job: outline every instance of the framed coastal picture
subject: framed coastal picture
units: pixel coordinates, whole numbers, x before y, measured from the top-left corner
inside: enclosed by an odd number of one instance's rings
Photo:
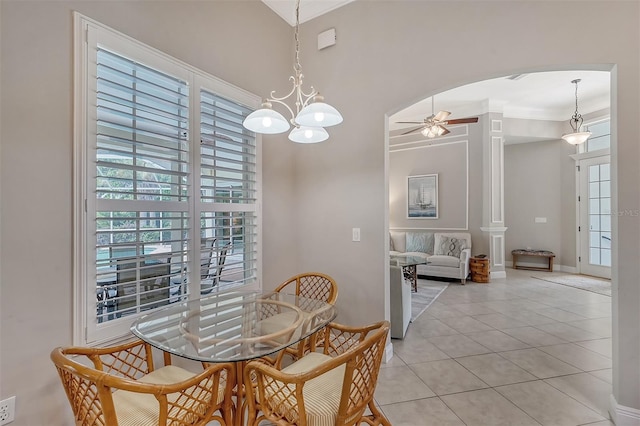
[[[407,176],[407,217],[410,219],[436,219],[439,217],[438,210],[438,174],[428,174],[430,175]]]

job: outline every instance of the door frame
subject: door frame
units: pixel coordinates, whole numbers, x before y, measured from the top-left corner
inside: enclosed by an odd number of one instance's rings
[[[576,194],[575,198],[576,206],[576,269],[579,274],[591,275],[584,272],[583,263],[581,260],[583,239],[586,238],[588,245],[589,231],[578,230],[581,225],[587,226],[588,224],[582,224],[582,210],[588,207],[588,199],[582,202],[583,207],[581,211],[581,204],[580,197],[582,193],[581,171],[586,173],[586,167],[582,169],[586,160],[608,157],[609,163],[611,165],[611,157],[610,148],[571,155],[576,163],[575,177],[576,181]],[[611,273],[612,267],[606,277],[597,277],[611,279]],[[588,257],[586,261],[588,262]]]

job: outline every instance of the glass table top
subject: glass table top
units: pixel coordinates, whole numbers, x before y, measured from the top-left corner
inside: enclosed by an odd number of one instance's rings
[[[195,360],[209,362],[227,362],[243,361],[269,355],[295,343],[321,329],[336,317],[337,312],[334,306],[322,301],[281,293],[270,293],[239,291],[224,291],[194,300],[173,304],[137,319],[131,327],[133,333],[153,346],[168,352]]]
[[[420,264],[427,264],[428,262],[426,258],[418,256],[411,256],[395,255],[391,255],[390,258],[390,264],[397,266],[412,266]]]

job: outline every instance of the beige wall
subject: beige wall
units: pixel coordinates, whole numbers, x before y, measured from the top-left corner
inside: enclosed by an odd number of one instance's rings
[[[467,198],[468,176],[468,139],[455,143],[432,145],[417,149],[391,152],[389,171],[390,215],[389,226],[395,228],[454,229],[467,229],[468,202]],[[407,176],[438,174],[438,218],[428,219],[407,219]]]
[[[304,255],[299,266],[322,265],[342,284],[338,304],[341,320],[356,323],[370,322],[381,317],[388,308],[385,285],[386,227],[385,211],[388,207],[385,170],[388,166],[385,151],[386,115],[440,91],[479,80],[529,71],[585,68],[607,70],[616,64],[613,82],[618,144],[612,154],[620,199],[616,199],[618,209],[640,208],[639,175],[638,114],[639,14],[638,3],[613,1],[591,2],[555,1],[551,2],[529,1],[510,2],[496,1],[419,2],[415,1],[356,1],[305,24],[302,32],[305,74],[345,116],[344,124],[330,130],[332,137],[327,144],[296,152],[297,199],[303,202],[298,214],[299,228],[306,233],[298,235],[297,247]],[[640,329],[640,288],[636,285],[640,271],[640,224],[636,217],[622,217],[613,226],[618,232],[614,278],[614,304],[617,310],[614,316],[614,394],[619,404],[640,409]],[[337,46],[317,52],[315,48],[315,35],[334,26],[337,34]],[[351,227],[362,228],[362,243],[350,242]],[[447,46],[436,58],[425,47],[434,43]],[[584,29],[576,43],[575,25],[567,25],[567,18]],[[619,43],[621,34],[625,34],[625,43]]]
[[[472,254],[490,253],[485,233],[481,231],[483,203],[482,192],[482,138],[484,120],[480,119],[478,123],[466,126],[451,127],[451,136],[434,141],[424,139],[419,133],[412,137],[395,138],[389,149],[389,227],[399,229],[417,228],[450,230],[455,229],[464,229],[472,234]],[[440,204],[439,219],[406,219],[406,195],[407,175],[439,173],[439,200]]]
[[[308,146],[291,145],[284,136],[264,138],[264,279],[266,289],[295,271],[322,270],[340,282],[339,321],[361,325],[388,316],[388,274],[386,266],[388,205],[385,115],[442,90],[479,80],[535,69],[577,68],[576,64],[617,64],[613,85],[617,102],[611,107],[619,143],[612,151],[616,209],[640,209],[638,123],[639,10],[636,2],[576,2],[392,1],[357,1],[303,25],[301,58],[307,82],[320,89],[328,101],[342,112],[346,122],[329,130],[331,137],[326,143]],[[64,396],[47,355],[51,348],[71,341],[72,108],[71,9],[77,10],[232,83],[262,96],[272,89],[284,92],[291,69],[291,29],[258,1],[68,2],[5,1],[1,1],[2,61],[1,195],[2,268],[0,396],[17,395],[17,425],[70,424]],[[640,270],[640,224],[637,217],[613,218],[618,237],[614,252],[614,394],[621,405],[640,409],[640,309],[640,288],[636,285]],[[316,34],[334,26],[338,37],[337,46],[316,52]],[[441,60],[423,52],[432,42],[445,44]],[[350,242],[352,227],[361,227],[361,243]],[[567,18],[582,24],[578,44],[574,25],[566,25]]]
[[[263,96],[271,89],[288,90],[291,55],[289,40],[292,36],[292,28],[260,2],[217,1],[213,2],[164,1],[160,2],[128,1],[3,1],[1,5],[2,62],[1,191],[1,245],[11,249],[2,251],[0,318],[0,398],[16,395],[16,425],[71,425],[70,410],[49,355],[54,346],[71,344],[72,338],[72,240],[73,56],[72,9],[242,88]],[[293,152],[289,141],[265,138],[263,152],[265,165],[264,176],[264,231],[264,280],[272,287],[296,271],[295,222],[292,209],[282,207],[294,205]]]
[[[575,172],[575,162],[569,155],[575,153],[575,148],[560,139],[551,141],[524,143],[505,146],[505,217],[508,228],[506,235],[506,258],[510,261],[512,249],[527,248],[550,250],[556,254],[554,261],[557,270],[561,265],[575,268],[576,249]],[[535,223],[537,217],[546,219],[547,223]],[[534,258],[521,259],[526,262],[535,262]]]

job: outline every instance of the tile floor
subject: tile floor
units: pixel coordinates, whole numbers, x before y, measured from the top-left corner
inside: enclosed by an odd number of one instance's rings
[[[507,269],[507,279],[495,279],[489,284],[468,283],[464,286],[453,282],[428,309],[410,326],[404,340],[393,339],[394,358],[381,369],[375,396],[376,402],[394,426],[464,425],[471,426],[507,426],[524,425],[575,426],[579,425],[610,426],[608,408],[611,386],[611,297],[531,278],[531,271]]]

